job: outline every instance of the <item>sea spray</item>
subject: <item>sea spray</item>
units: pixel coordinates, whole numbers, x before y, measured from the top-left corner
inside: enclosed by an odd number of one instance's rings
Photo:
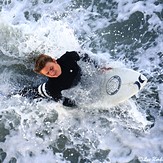
[[[162,20],[162,2],[153,0],[143,1],[126,0],[124,1],[117,0],[105,1],[72,1],[68,0],[56,1],[51,0],[35,1],[2,1],[0,8],[0,71],[0,90],[3,94],[7,95],[16,90],[22,89],[25,86],[34,86],[47,80],[32,71],[33,67],[33,61],[31,58],[36,56],[40,53],[45,53],[57,58],[61,56],[65,51],[76,50],[82,49],[94,54],[105,66],[126,67],[136,70],[144,74],[148,78],[148,82],[145,88],[135,97],[124,103],[112,108],[103,105],[93,108],[86,109],[80,108],[73,109],[64,107],[59,103],[45,100],[37,101],[31,101],[23,97],[19,96],[6,97],[0,96],[0,160],[5,163],[10,162],[32,162],[36,163],[45,162],[90,162],[94,163],[99,162],[136,162],[157,160],[161,160],[162,152],[162,100],[162,60],[163,56],[162,49],[162,31],[163,27]],[[74,92],[74,97],[79,91],[84,99],[88,98],[89,90],[84,91],[78,86]],[[91,69],[87,68],[89,74]]]

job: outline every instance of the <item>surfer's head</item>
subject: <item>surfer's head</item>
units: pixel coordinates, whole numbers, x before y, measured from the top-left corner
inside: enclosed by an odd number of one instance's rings
[[[59,64],[58,64],[56,60],[49,56],[44,54],[42,54],[40,55],[36,58],[34,71],[37,73],[44,75],[48,77],[55,78],[59,76],[60,74],[61,76],[61,68]]]

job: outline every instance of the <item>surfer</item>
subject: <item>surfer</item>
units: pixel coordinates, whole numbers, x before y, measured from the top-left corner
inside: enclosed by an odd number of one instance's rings
[[[25,88],[18,93],[22,95],[23,96],[28,97],[33,99],[41,97],[52,99],[56,101],[62,101],[63,105],[71,107],[76,106],[75,101],[70,99],[71,98],[63,97],[61,91],[64,90],[71,88],[75,86],[79,83],[81,76],[81,69],[77,62],[80,60],[85,61],[83,62],[88,62],[98,68],[97,62],[89,57],[88,54],[83,54],[79,52],[71,51],[72,52],[67,52],[58,59],[55,60],[55,59],[47,55],[43,54],[40,55],[36,58],[35,63],[34,71],[47,77],[48,77],[48,81],[35,88]]]

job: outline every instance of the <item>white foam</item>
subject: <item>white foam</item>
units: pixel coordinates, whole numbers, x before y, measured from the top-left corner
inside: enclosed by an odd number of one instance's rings
[[[7,154],[4,163],[10,162],[11,157],[15,157],[18,162],[32,162],[37,163],[46,160],[49,162],[66,162],[61,153],[56,153],[55,156],[49,146],[55,144],[60,134],[64,134],[68,139],[66,147],[79,149],[82,154],[82,144],[87,147],[84,152],[88,154],[87,156],[90,160],[94,158],[94,154],[100,149],[105,150],[110,150],[107,157],[111,162],[128,162],[135,158],[156,157],[160,158],[162,155],[162,118],[155,114],[156,122],[154,127],[150,131],[145,132],[145,126],[151,123],[146,120],[145,110],[150,101],[148,97],[142,97],[143,102],[138,104],[135,99],[122,104],[116,107],[108,107],[102,108],[101,105],[89,109],[81,108],[72,109],[64,107],[59,103],[43,101],[37,103],[28,100],[20,96],[14,96],[11,98],[0,98],[0,104],[1,122],[5,123],[5,128],[10,129],[10,134],[6,136],[6,142],[0,142],[0,146]],[[97,41],[95,45],[99,49],[96,54],[96,57],[107,66],[116,67],[125,67],[125,61],[117,60],[119,61],[110,60],[111,54],[101,46],[103,41],[98,34],[99,30],[107,26],[111,23],[109,18],[99,15],[97,6],[95,6],[95,12],[91,11],[92,6],[87,8],[83,6],[77,9],[73,6],[71,9],[72,2],[65,0],[58,0],[45,4],[41,1],[16,1],[16,0],[6,5],[3,4],[0,16],[0,49],[5,56],[10,56],[9,61],[4,60],[0,65],[7,66],[11,66],[17,62],[11,58],[20,58],[26,60],[31,52],[46,53],[55,57],[60,57],[66,50],[79,50],[81,44],[88,52],[92,49],[91,45],[93,40]],[[112,12],[119,15],[114,21],[123,21],[128,19],[133,12],[140,11],[146,15],[150,15],[149,24],[149,31],[159,29],[161,31],[163,27],[162,22],[155,13],[155,11],[161,12],[162,5],[155,5],[153,0],[148,0],[148,2],[127,0],[123,1],[117,0],[118,8],[113,10],[104,10],[107,12]],[[163,51],[162,40],[162,35],[160,34],[155,41],[156,45],[152,46],[147,49],[143,47],[136,49],[138,53],[138,61],[131,63],[148,74],[153,78],[153,69],[157,67],[160,62],[160,57],[156,54]],[[10,91],[11,78],[17,81],[19,75],[15,72],[7,70],[1,72],[0,90],[5,93]],[[159,86],[159,99],[163,107],[162,90],[162,83]],[[85,93],[89,93],[82,90],[78,86],[77,91],[83,95],[84,100],[86,100]],[[40,19],[36,22],[34,17],[31,16],[35,13],[40,14]],[[23,12],[30,11],[29,20],[25,19]],[[114,48],[115,53],[123,54],[120,58],[125,58],[126,55]],[[80,36],[85,39],[83,41],[79,40]],[[151,62],[150,57],[156,58]],[[158,84],[149,82],[148,85]],[[105,63],[99,59],[106,60]],[[91,162],[98,162],[98,159]],[[31,77],[22,75],[21,77]],[[157,110],[156,108],[148,108]],[[107,51],[104,54],[103,50]]]
[[[44,22],[43,19],[38,22],[33,24],[34,23],[18,25],[4,24],[2,21],[0,24],[1,30],[3,31],[3,35],[1,37],[1,44],[6,45],[2,47],[1,46],[1,51],[5,54],[11,56],[16,55],[16,57],[26,57],[32,52],[37,52],[44,53],[57,57],[61,56],[61,55],[67,51],[78,50],[79,50],[79,44],[77,40],[74,36],[73,30],[69,28],[66,24],[61,21],[53,21],[49,19]],[[5,43],[8,42],[7,46]]]
[[[159,91],[158,89],[159,93],[159,97],[160,103],[163,109],[163,84],[159,84]]]
[[[127,20],[131,14],[135,13],[135,12],[139,11],[145,14],[146,15],[153,15],[153,13],[154,11],[161,12],[162,8],[161,3],[160,5],[156,5],[154,4],[154,0],[148,0],[148,2],[140,1],[135,2],[127,0],[121,1],[122,0],[117,0],[118,4],[118,8],[117,12],[118,14],[117,20],[119,21],[123,20]],[[158,21],[160,22],[159,18]]]

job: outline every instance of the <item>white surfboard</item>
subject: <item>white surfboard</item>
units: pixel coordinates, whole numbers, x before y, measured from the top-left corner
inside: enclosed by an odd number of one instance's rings
[[[111,68],[113,69],[104,72],[102,76],[101,85],[100,83],[101,90],[100,88],[101,100],[99,101],[106,102],[112,106],[112,105],[116,105],[127,100],[134,95],[135,95],[145,86],[147,82],[147,78],[142,74],[133,70],[125,68]]]

